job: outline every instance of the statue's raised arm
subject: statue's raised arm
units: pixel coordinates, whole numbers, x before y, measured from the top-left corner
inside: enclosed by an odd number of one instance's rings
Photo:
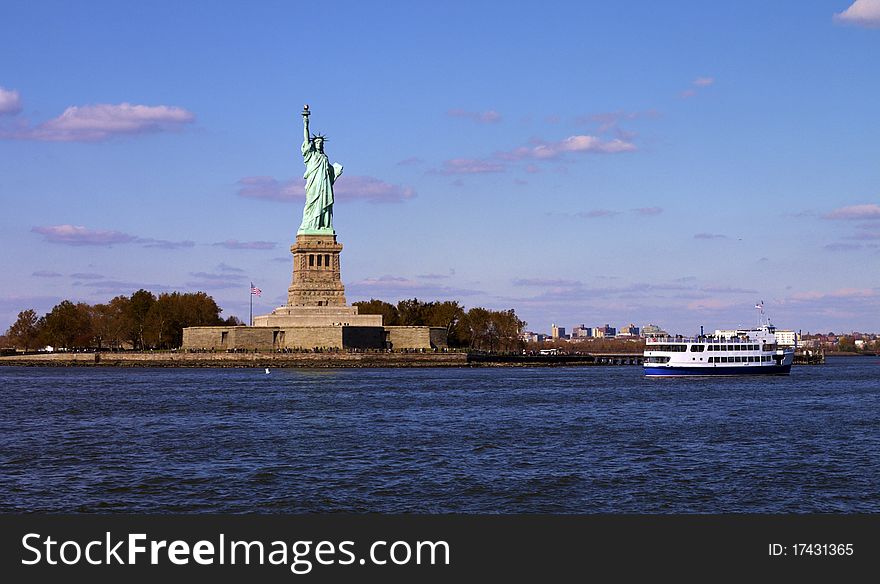
[[[304,144],[310,142],[309,127],[309,117],[310,113],[308,103],[304,107],[302,114],[304,127]]]

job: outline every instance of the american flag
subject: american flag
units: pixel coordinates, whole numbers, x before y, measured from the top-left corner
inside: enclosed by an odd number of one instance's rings
[[[250,292],[251,290],[251,295],[261,296],[261,289],[260,289],[256,287],[251,282],[251,287]]]

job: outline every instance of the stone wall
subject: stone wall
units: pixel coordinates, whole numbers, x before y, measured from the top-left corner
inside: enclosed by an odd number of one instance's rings
[[[283,340],[280,348],[289,349],[325,349],[329,348],[338,349],[344,348],[343,341],[343,327],[335,326],[317,326],[313,327],[285,327],[279,330],[283,333]]]
[[[270,328],[237,326],[229,327],[217,326],[213,327],[187,327],[183,329],[183,339],[182,348],[189,349],[225,350],[231,348],[251,350],[273,350],[275,346],[275,335],[278,329]]]
[[[409,349],[421,349],[444,348],[447,346],[446,337],[446,329],[442,327],[412,326],[385,326],[387,340],[392,350]]]
[[[232,327],[224,327],[211,326],[207,327],[185,327],[183,330],[183,340],[182,345],[184,348],[197,349],[204,349],[225,350],[228,346],[228,336],[229,332]]]
[[[183,349],[224,351],[228,349],[270,351],[282,349],[301,350],[324,349],[385,349],[389,342],[392,350],[429,349],[442,349],[447,347],[445,328],[418,326],[331,326],[239,327],[217,326],[213,327],[188,327],[183,330]]]
[[[229,333],[229,347],[248,350],[272,350],[276,347],[275,342],[278,329],[273,328],[243,327],[232,327]]]

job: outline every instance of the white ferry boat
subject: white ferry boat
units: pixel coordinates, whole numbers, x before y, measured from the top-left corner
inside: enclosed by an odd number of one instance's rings
[[[768,322],[755,329],[738,329],[734,331],[716,331],[716,335],[685,338],[680,336],[647,338],[644,356],[644,374],[649,377],[669,376],[752,375],[789,375],[793,360],[795,347],[779,347],[775,334],[776,328]]]

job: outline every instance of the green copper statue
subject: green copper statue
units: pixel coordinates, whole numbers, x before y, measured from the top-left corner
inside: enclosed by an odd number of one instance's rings
[[[304,175],[306,182],[306,197],[302,222],[298,230],[297,234],[335,234],[332,224],[332,214],[334,199],[333,187],[336,180],[343,172],[342,164],[336,163],[330,164],[327,156],[324,152],[324,144],[326,137],[320,134],[310,137],[309,130],[309,106],[305,105],[302,113],[304,125],[304,141],[302,145],[302,153],[306,169]]]

